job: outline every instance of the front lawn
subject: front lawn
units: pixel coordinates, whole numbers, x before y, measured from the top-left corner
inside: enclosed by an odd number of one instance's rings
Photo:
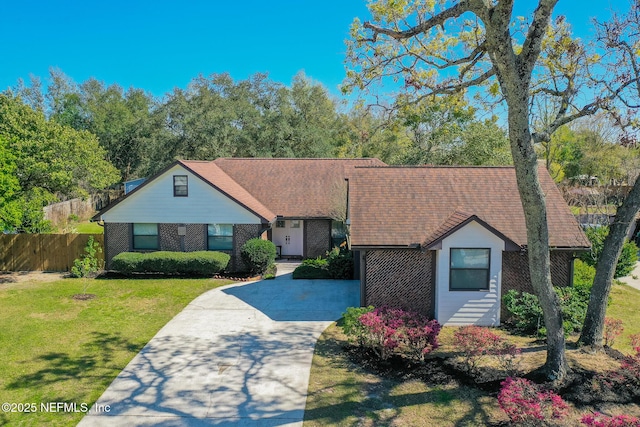
[[[84,293],[83,279],[66,279],[50,282],[0,283],[0,388],[0,403],[15,403],[14,409],[21,409],[16,405],[36,403],[37,413],[16,413],[0,411],[0,425],[74,425],[83,417],[83,413],[43,413],[40,404],[63,402],[92,405],[124,367],[159,330],[197,296],[208,290],[230,283],[229,280],[189,279],[90,280],[86,292],[97,295],[93,300],[74,300],[72,295]]]
[[[324,332],[316,346],[310,377],[304,426],[470,426],[508,425],[508,418],[498,405],[495,391],[489,391],[451,375],[451,370],[443,372],[434,361],[423,366],[399,367],[393,363],[377,365],[349,348],[347,338],[335,323]],[[623,320],[624,334],[615,341],[614,348],[627,354],[631,352],[629,335],[640,332],[640,291],[624,285],[614,285],[611,295],[612,300],[606,316]],[[618,367],[619,363],[607,356],[589,354],[573,345],[577,337],[569,337],[567,355],[572,369],[603,372]],[[522,350],[519,362],[523,371],[528,372],[540,367],[546,359],[544,344],[532,338],[513,336],[501,330],[495,330]],[[606,413],[640,416],[640,408],[633,404],[620,405],[608,403],[595,407],[582,405],[571,406],[568,420],[563,420],[564,425],[579,425],[580,415],[596,409]],[[454,356],[453,335],[456,328],[443,328],[440,337],[441,346],[431,356],[443,358]]]

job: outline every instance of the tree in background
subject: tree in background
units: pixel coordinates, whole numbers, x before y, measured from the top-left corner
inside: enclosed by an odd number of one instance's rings
[[[640,164],[636,145],[624,146],[619,139],[624,135],[616,125],[603,112],[587,119],[578,120],[570,125],[564,126],[551,136],[550,140],[541,142],[537,148],[540,157],[545,159],[547,167],[556,181],[584,185],[596,182],[600,185],[617,184],[623,184],[632,185],[635,180]]]
[[[186,90],[176,89],[166,97],[165,102],[154,112],[158,126],[154,138],[157,145],[152,151],[157,156],[152,163],[160,167],[177,158],[212,160],[218,157],[332,157],[340,121],[335,102],[324,87],[307,79],[303,74],[298,74],[294,79],[290,88],[270,80],[266,74],[255,74],[247,80],[236,82],[227,74],[215,74],[207,78],[202,76],[193,80]]]
[[[608,79],[620,85],[613,93],[621,102],[617,105],[607,106],[614,120],[622,129],[638,129],[637,110],[640,106],[640,59],[638,55],[640,44],[638,37],[640,33],[640,5],[634,1],[625,15],[614,14],[610,21],[597,24],[597,35],[599,43],[605,48],[608,56]],[[624,247],[625,240],[640,208],[640,176],[637,176],[630,192],[618,210],[605,240],[596,268],[596,272],[583,329],[578,342],[596,349],[602,349],[606,307],[617,264]],[[633,133],[622,134],[623,145],[634,145],[635,137]]]
[[[8,147],[8,143],[6,137],[0,135],[0,232],[17,229],[21,225],[22,211],[22,204],[19,196],[20,186],[16,173],[15,157]]]
[[[411,143],[400,163],[407,164],[466,165],[504,165],[511,164],[511,157],[509,149],[509,142],[504,131],[492,120],[481,121],[476,118],[476,109],[471,106],[459,95],[430,99],[423,99],[415,103],[400,101],[400,109],[397,117],[405,127]]]
[[[108,86],[92,77],[79,85],[59,70],[51,68],[49,74],[49,83],[44,94],[40,78],[32,77],[30,87],[21,82],[13,91],[35,110],[43,112],[50,120],[79,131],[89,131],[96,136],[100,144],[106,151],[107,159],[120,170],[121,176],[126,180],[140,176],[142,171],[148,164],[146,158],[152,135],[151,113],[154,107],[154,99],[142,90],[132,88],[125,92],[118,84]]]
[[[78,131],[46,119],[43,113],[35,111],[19,98],[0,93],[0,140],[4,142],[0,148],[7,153],[5,160],[7,168],[2,169],[7,178],[0,181],[4,198],[8,195],[12,202],[19,204],[22,215],[18,222],[13,215],[4,214],[4,227],[31,232],[48,231],[47,223],[43,221],[42,207],[63,198],[85,197],[95,190],[105,188],[119,180],[118,171],[104,159],[105,151],[99,146],[95,136],[85,131]]]

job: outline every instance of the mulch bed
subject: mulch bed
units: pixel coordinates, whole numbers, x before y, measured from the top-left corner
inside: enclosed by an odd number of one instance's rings
[[[431,357],[424,363],[417,363],[395,355],[386,360],[380,360],[374,352],[351,345],[347,345],[343,348],[350,361],[360,366],[371,374],[399,381],[404,381],[416,379],[430,385],[444,385],[453,383],[478,389],[497,397],[506,375],[502,369],[482,367],[471,373],[466,371],[466,365],[459,360],[447,357]],[[632,379],[621,378],[617,381],[607,374],[597,374],[588,370],[574,368],[562,384],[554,386],[548,383],[546,385],[562,396],[565,400],[573,403],[577,406],[596,406],[608,403],[624,404],[640,402],[640,384],[634,383]],[[537,383],[544,383],[544,378],[541,372],[531,371],[522,376]],[[616,350],[605,349],[610,357],[619,360],[624,356]]]

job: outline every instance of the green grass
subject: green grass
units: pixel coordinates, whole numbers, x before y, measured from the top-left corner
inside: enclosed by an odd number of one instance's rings
[[[0,402],[38,404],[52,402],[94,403],[116,376],[147,342],[171,319],[197,296],[211,289],[231,282],[222,280],[200,279],[90,280],[86,291],[96,295],[95,299],[84,301],[73,300],[73,294],[83,293],[84,283],[83,279],[66,279],[49,283],[35,282],[0,284],[0,398]],[[43,413],[39,411],[33,414],[0,413],[0,425],[75,425],[82,417],[83,413]]]
[[[104,227],[101,226],[94,222],[90,222],[86,221],[88,222],[83,222],[73,225],[73,228],[77,234],[104,234]]]
[[[617,205],[606,205],[604,206],[589,206],[585,207],[581,206],[570,206],[571,211],[573,215],[586,214],[615,214],[617,210]]]
[[[609,317],[622,320],[623,324],[624,330],[620,338],[616,339],[613,347],[625,353],[633,353],[629,338],[630,335],[640,333],[640,291],[627,285],[620,285],[614,284],[610,293],[611,302],[607,310],[606,316]]]
[[[405,381],[397,378],[374,375],[351,361],[342,349],[348,343],[341,329],[333,324],[322,335],[316,346],[310,377],[304,423],[305,427],[328,426],[480,426],[499,424],[506,424],[507,418],[498,405],[496,397],[473,388],[451,384],[442,386],[433,386],[414,379]],[[607,311],[607,316],[623,320],[624,332],[612,347],[626,353],[632,353],[628,335],[640,333],[640,291],[625,285],[615,284],[611,293],[611,303]],[[543,365],[546,357],[545,348],[532,338],[509,335],[503,330],[496,331],[521,349],[526,349],[519,358],[522,370],[531,371]],[[610,359],[600,354],[589,354],[571,345],[567,352],[570,366],[602,372],[615,368]],[[444,327],[439,337],[442,346],[435,352],[442,357],[454,354],[453,335],[455,328]],[[627,413],[637,417],[639,409],[636,405],[609,408],[615,413]],[[571,411],[569,425],[579,425],[578,419],[589,408],[576,408]],[[578,336],[569,338],[568,343],[572,345]]]
[[[491,423],[507,421],[501,413],[496,400],[487,394],[468,387],[457,387],[452,384],[437,386],[430,386],[419,380],[402,381],[398,379],[382,377],[369,373],[349,360],[341,347],[346,344],[346,338],[335,324],[324,331],[316,346],[310,378],[304,421],[304,427],[337,426],[469,426],[483,426]]]

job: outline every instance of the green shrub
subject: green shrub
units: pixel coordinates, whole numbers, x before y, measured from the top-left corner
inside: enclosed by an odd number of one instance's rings
[[[584,288],[588,293],[591,290],[595,276],[595,267],[594,267],[579,259],[575,259],[574,262],[574,267],[573,286],[577,288]]]
[[[311,258],[305,259],[303,260],[301,265],[309,266],[313,267],[326,269],[328,264],[328,261],[319,256],[319,257],[315,258]]]
[[[325,269],[309,265],[300,265],[293,271],[292,278],[295,279],[329,279],[331,278],[328,271]]]
[[[272,276],[268,278],[270,278],[274,279],[276,277],[277,271],[277,267],[275,263],[271,263],[267,268],[263,276],[263,278],[266,278],[266,276]]]
[[[348,307],[345,313],[343,313],[343,318],[341,324],[344,334],[359,345],[363,346],[365,342],[365,336],[367,332],[367,328],[359,321],[361,315],[374,311],[374,306],[369,306],[367,307]]]
[[[219,273],[225,269],[230,259],[230,255],[220,252],[208,251],[186,252],[180,252],[158,251],[159,252],[141,253],[135,253],[127,252],[116,255],[112,261],[112,269],[120,272],[124,274],[143,273],[180,274],[199,275],[203,275],[207,276]]]
[[[84,249],[85,253],[79,258],[74,260],[74,264],[71,268],[70,276],[74,278],[79,278],[86,277],[95,273],[98,272],[101,266],[96,254],[102,252],[99,243],[94,241],[94,237],[90,236]]]
[[[276,256],[276,247],[274,243],[270,241],[258,238],[254,238],[247,241],[241,248],[241,257],[249,269],[252,274],[262,274],[266,271],[267,267],[275,262]]]
[[[510,321],[517,332],[528,335],[545,336],[546,332],[544,324],[543,313],[537,296],[526,292],[520,293],[514,290],[510,290],[502,297],[505,307],[511,315]],[[566,334],[570,334],[574,332],[579,332],[582,328],[586,314],[590,293],[585,287],[554,287],[555,290],[560,300],[563,318],[563,326]]]
[[[589,265],[595,267],[602,251],[604,245],[604,241],[609,231],[609,227],[590,227],[585,229],[585,233],[590,241],[592,246],[591,251],[580,254],[580,259]],[[638,248],[635,243],[627,239],[623,246],[622,252],[618,261],[614,275],[614,279],[628,275],[633,269],[638,259],[637,256]]]
[[[510,321],[514,329],[519,333],[530,335],[536,335],[544,326],[543,313],[538,300],[537,296],[523,291],[522,295],[517,291],[512,289],[505,293],[503,297],[503,303],[511,315]]]
[[[336,247],[328,253],[327,262],[327,271],[331,279],[344,279],[349,280],[353,279],[354,262],[352,252],[343,248],[338,248]]]

